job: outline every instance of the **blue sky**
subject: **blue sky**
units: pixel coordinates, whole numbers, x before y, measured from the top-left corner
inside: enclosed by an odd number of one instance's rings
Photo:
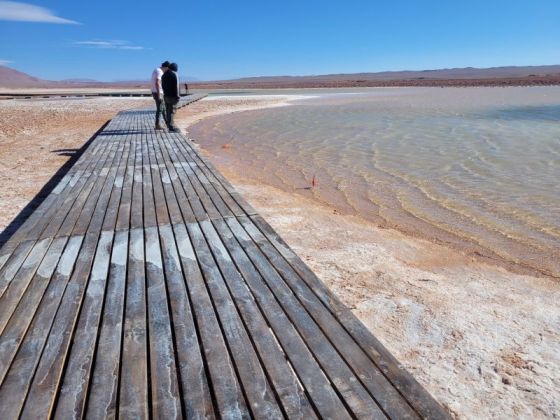
[[[61,0],[62,1],[0,2],[0,63],[44,79],[87,78],[106,81],[115,80],[146,79],[157,64],[166,59],[179,63],[181,74],[203,80],[208,80],[267,75],[297,75],[431,69],[457,67],[487,67],[507,65],[533,65],[560,64],[560,0],[509,1],[493,0],[460,2],[437,0],[387,2],[359,0],[335,1],[324,0],[274,1],[174,1],[149,2],[122,0],[88,2]]]

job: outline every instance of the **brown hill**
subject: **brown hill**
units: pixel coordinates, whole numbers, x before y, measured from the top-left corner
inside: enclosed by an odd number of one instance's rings
[[[15,88],[44,87],[48,87],[49,82],[38,79],[27,74],[5,66],[0,66],[0,87],[9,88]]]

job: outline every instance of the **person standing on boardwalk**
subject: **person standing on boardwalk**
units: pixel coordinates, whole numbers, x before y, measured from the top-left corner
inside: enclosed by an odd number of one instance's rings
[[[166,110],[166,123],[170,132],[177,132],[180,130],[175,126],[174,117],[180,97],[180,89],[179,78],[177,74],[178,66],[176,63],[171,63],[168,67],[167,71],[162,75],[162,85]]]
[[[168,61],[164,61],[159,68],[158,66],[152,73],[151,80],[151,89],[152,95],[156,103],[155,128],[157,130],[161,130],[162,128],[159,122],[161,113],[165,120],[165,109],[162,110],[163,100],[162,77],[164,73],[168,68],[170,64]]]

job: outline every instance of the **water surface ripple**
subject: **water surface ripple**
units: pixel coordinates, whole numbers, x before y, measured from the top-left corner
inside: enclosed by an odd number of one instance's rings
[[[376,223],[465,250],[471,253],[510,262],[560,277],[560,87],[532,87],[528,88],[424,88],[370,89],[351,94],[322,94],[287,107],[241,113],[208,119],[191,128],[190,134],[206,148],[213,149],[226,164],[243,168],[242,175],[315,198],[347,213],[357,214]],[[314,175],[319,185],[312,190],[305,189]],[[220,149],[224,142],[232,146],[226,150]]]

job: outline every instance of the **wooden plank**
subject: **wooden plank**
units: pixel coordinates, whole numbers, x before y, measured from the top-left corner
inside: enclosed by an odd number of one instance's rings
[[[275,391],[281,401],[283,410],[289,418],[316,418],[315,414],[297,378],[287,362],[285,356],[261,311],[236,267],[227,250],[221,241],[221,237],[209,222],[204,222],[200,225],[202,229],[222,274],[228,289],[248,331]],[[237,247],[230,241],[234,248],[241,249],[237,243]],[[215,223],[224,223],[222,220]],[[230,232],[230,240],[233,238]]]
[[[195,157],[185,152],[184,145],[181,144],[187,140],[180,135],[175,135],[170,138],[174,143],[179,155],[183,157],[186,161],[191,162],[190,165],[197,183],[202,190],[197,190],[199,194],[203,191],[211,198],[212,203],[219,213],[221,217],[232,217],[233,213],[225,203],[221,196],[214,186],[206,176],[199,165]]]
[[[19,243],[12,242],[10,243],[5,243],[4,246],[0,247],[0,272],[13,253],[17,247]]]
[[[84,181],[80,178],[77,183],[77,194],[72,194],[67,196],[62,205],[53,216],[39,237],[40,238],[59,236],[69,236],[73,228],[81,210],[90,193],[99,177],[100,172],[103,171],[103,165],[106,159],[112,159],[114,150],[111,144],[110,149],[100,160],[90,174]]]
[[[142,134],[142,152],[144,160],[143,163],[143,176],[142,180],[143,190],[143,204],[144,220],[143,227],[153,227],[157,226],[156,210],[155,206],[152,180],[149,156],[149,152],[147,134]]]
[[[39,267],[31,283],[23,297],[7,324],[0,337],[0,371],[3,372],[0,376],[0,384],[4,376],[7,367],[12,360],[19,346],[31,324],[45,291],[49,285],[50,280],[55,270],[61,255],[67,242],[67,238],[59,238],[54,240],[49,252]]]
[[[251,218],[255,224],[260,230],[292,267],[313,290],[321,300],[336,316],[360,346],[391,382],[394,387],[400,391],[403,396],[423,418],[448,419],[449,415],[434,399],[404,368],[394,357],[367,329],[336,296],[331,293],[317,277],[301,260],[281,238],[277,235],[261,216],[256,216]]]
[[[128,419],[149,419],[148,363],[146,299],[144,237],[143,229],[134,229],[130,231],[126,296],[126,302],[121,363],[122,363],[120,385],[119,416]]]
[[[223,181],[226,179],[221,180],[217,175],[218,172],[212,167],[208,166],[208,162],[202,158],[200,154],[196,151],[194,149],[191,143],[188,139],[176,137],[176,142],[183,154],[189,157],[192,161],[196,163],[200,171],[225,203],[233,215],[240,216],[246,215],[243,210],[233,198],[231,194],[234,190],[227,180],[224,187]]]
[[[36,271],[44,259],[46,264],[55,264],[62,250],[57,247],[49,248],[53,239],[48,239],[37,241],[18,271],[10,283],[4,287],[0,287],[0,334],[2,333],[8,321],[23,295],[34,278]]]
[[[144,224],[143,215],[143,169],[142,139],[138,136],[135,136],[134,140],[136,144],[133,181],[132,194],[132,198],[130,206],[130,228],[132,229],[143,228]]]
[[[148,306],[149,338],[150,359],[152,415],[157,418],[175,418],[182,417],[182,412],[176,368],[173,338],[170,323],[170,316],[168,310],[168,302],[158,232],[157,228],[145,228],[146,252],[146,271]]]
[[[36,418],[52,412],[54,402],[63,370],[65,360],[68,352],[77,318],[98,240],[97,235],[87,235],[84,240],[83,247],[78,257],[74,271],[65,291],[43,351],[29,389],[22,413],[23,418]]]
[[[34,246],[36,242],[34,241],[27,241],[19,244],[16,248],[9,256],[9,257],[0,271],[0,290],[5,290],[16,275],[16,274],[27,257],[29,253]]]
[[[91,221],[93,212],[109,173],[113,164],[120,156],[117,142],[113,142],[110,152],[103,166],[99,171],[96,178],[91,186],[86,186],[85,192],[79,196],[65,218],[64,222],[55,236],[83,235],[86,231]],[[104,215],[105,209],[102,209]]]
[[[282,418],[282,413],[250,339],[226,286],[202,232],[198,225],[191,224],[188,228],[198,260],[222,328],[223,333],[226,339],[253,415],[259,418]],[[210,222],[201,222],[205,225]]]
[[[114,199],[111,203],[111,197],[120,196],[122,184],[122,177],[120,183],[116,180],[120,172],[121,176],[124,172],[130,148],[130,144],[125,138],[119,146],[118,157],[113,163],[93,211],[93,215],[87,229],[88,232],[101,232],[104,227],[111,226],[111,230],[113,230],[118,210],[118,201]]]
[[[10,419],[18,417],[24,403],[47,339],[52,327],[54,319],[67,286],[83,241],[83,237],[74,237],[69,239],[67,245],[30,326],[16,354],[9,342],[0,341],[0,384],[0,404],[5,418]]]
[[[86,416],[96,418],[113,418],[117,416],[117,403],[118,399],[120,358],[126,282],[128,253],[128,231],[116,231],[110,259],[109,272],[107,282],[105,300],[96,351],[94,367],[91,377],[89,396],[87,400]],[[104,266],[108,255],[104,249],[103,254]],[[63,412],[62,417],[68,412]]]
[[[124,140],[125,144],[125,150],[122,158],[117,170],[115,178],[113,182],[112,188],[101,230],[106,231],[112,231],[117,229],[117,222],[121,206],[127,205],[128,212],[121,215],[122,218],[127,214],[126,221],[121,219],[122,225],[120,231],[123,228],[128,229],[128,224],[130,212],[130,201],[132,190],[132,181],[133,169],[129,170],[131,163],[131,159],[134,159],[135,155],[134,143],[128,135]]]
[[[247,251],[253,263],[301,335],[319,363],[355,416],[362,417],[384,418],[385,414],[381,411],[376,402],[362,385],[361,380],[352,370],[352,366],[347,363],[333,346],[323,330],[321,325],[312,318],[299,298],[299,291],[297,287],[292,289],[278,273],[268,260],[260,253],[264,244],[258,243],[258,248],[251,245],[251,241],[238,224],[234,224],[235,219],[226,219],[235,236]],[[331,327],[325,323],[324,327]],[[375,374],[369,371],[368,375]]]
[[[133,202],[141,201],[141,195],[138,197],[142,190],[138,191],[139,187],[138,181],[134,184],[134,178],[137,173],[135,166],[135,162],[137,157],[137,148],[138,140],[134,138],[129,139],[131,146],[125,174],[122,185],[122,193],[121,193],[117,218],[115,228],[117,230],[129,229],[131,222],[131,207]],[[133,186],[136,186],[136,197],[133,196]],[[104,226],[104,228],[109,228],[112,226]],[[110,199],[113,200],[117,200],[117,197]],[[134,216],[138,218],[138,215]]]
[[[167,147],[168,146],[165,138],[160,138],[159,141],[161,144],[160,150],[167,170],[169,175],[169,180],[174,193],[176,197],[183,219],[187,223],[196,222],[197,219],[205,216],[204,209],[197,198],[191,201],[188,197],[186,193],[184,180],[181,178],[177,171],[177,165],[174,164],[169,154]],[[196,209],[198,217],[194,212]]]
[[[201,155],[191,141],[188,140],[184,142],[185,147],[189,148],[203,163],[214,176],[216,179],[229,194],[232,198],[243,211],[247,215],[254,215],[258,214],[254,208],[236,191],[230,183],[214,166],[207,158]],[[236,215],[240,216],[244,215],[234,212]]]
[[[192,169],[188,163],[181,160],[176,156],[172,146],[169,143],[169,138],[163,137],[164,141],[166,144],[170,159],[173,165],[176,169],[178,175],[181,182],[181,185],[190,204],[193,212],[197,221],[203,220],[207,220],[209,216],[208,216],[201,200],[191,183],[189,175],[192,175]]]
[[[11,237],[8,243],[18,243],[28,238],[38,238],[46,225],[56,213],[60,207],[78,193],[82,184],[77,183],[80,180],[85,181],[95,166],[96,161],[90,162],[85,159],[89,151],[97,147],[91,144],[84,154],[68,172],[61,181],[39,206]],[[88,162],[87,166],[83,163]]]
[[[298,298],[300,303],[319,326],[346,362],[353,370],[364,386],[375,399],[379,405],[390,417],[399,418],[416,418],[417,414],[403,397],[391,384],[379,369],[367,356],[342,326],[336,318],[321,302],[308,286],[302,281],[268,240],[262,234],[249,218],[240,218],[240,222],[251,237],[255,241],[288,286]]]
[[[42,218],[43,222],[34,228],[35,234],[39,237],[53,237],[62,224],[67,213],[82,192],[85,187],[95,180],[98,171],[102,166],[111,147],[111,143],[103,143],[100,151],[92,161],[86,166],[84,170],[77,170],[74,177],[71,178],[65,190],[60,195],[60,200],[56,202]]]
[[[123,155],[124,150],[124,146],[115,141],[116,151],[112,162],[106,162],[107,173],[105,177],[101,176],[99,177],[95,186],[87,200],[73,229],[72,234],[84,235],[86,231],[95,232],[99,232],[104,219],[111,190],[116,174],[118,166]]]
[[[229,228],[224,221],[215,221],[213,222],[246,281],[249,288],[254,295],[285,353],[287,358],[295,371],[319,414],[323,418],[335,418],[340,419],[349,417],[346,408],[300,335],[246,254]],[[234,223],[233,219],[230,223]]]
[[[217,218],[221,216],[209,197],[201,186],[196,177],[192,168],[191,162],[187,162],[175,153],[171,140],[171,133],[164,133],[163,136],[168,145],[168,149],[171,159],[176,165],[180,178],[183,182],[186,194],[190,201],[193,208],[193,210],[199,221],[208,219],[209,218]],[[201,204],[203,207],[203,211],[196,207],[194,207]]]
[[[159,230],[161,242],[165,274],[167,281],[174,332],[175,341],[177,346],[178,368],[179,368],[183,402],[185,409],[186,418],[210,419],[215,417],[210,393],[206,376],[206,370],[191,307],[189,300],[173,232],[171,226],[161,226]]]
[[[103,308],[106,285],[113,238],[113,232],[103,232],[100,237],[91,273],[73,342],[69,355],[55,411],[55,418],[65,419],[70,418],[81,418],[84,414],[84,406],[87,393],[98,333],[98,329]]]
[[[175,192],[173,188],[172,182],[177,180],[177,176],[175,172],[174,176],[169,172],[161,150],[163,144],[161,137],[156,134],[153,137],[153,141],[152,145],[156,159],[155,163],[158,165],[160,173],[160,178],[169,215],[169,222],[173,224],[182,223],[183,221],[181,210],[177,201]],[[160,226],[163,222],[159,222]]]
[[[163,188],[161,170],[157,160],[154,145],[155,138],[158,135],[150,133],[147,138],[148,148],[149,165],[151,169],[151,175],[153,190],[153,196],[155,203],[155,210],[157,222],[157,225],[166,225],[170,224],[170,217],[168,213],[168,206],[165,194]]]
[[[249,419],[250,415],[245,400],[242,389],[238,381],[234,365],[223,337],[217,317],[201,273],[194,249],[189,237],[187,230],[184,225],[177,225],[173,228],[190,299],[194,312],[196,322],[209,372],[209,381],[216,403],[215,409],[222,418],[235,419]]]

